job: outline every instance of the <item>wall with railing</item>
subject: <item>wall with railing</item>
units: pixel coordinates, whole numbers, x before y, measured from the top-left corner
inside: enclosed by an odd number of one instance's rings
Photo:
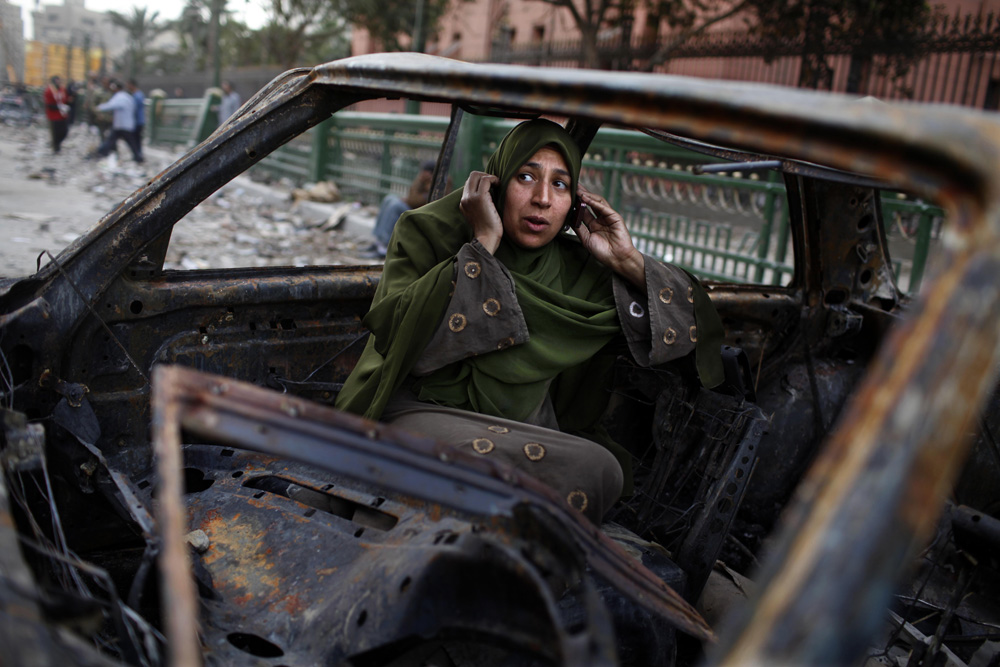
[[[703,31],[672,47],[667,60],[653,66],[654,55],[677,38],[675,33],[660,34],[657,41],[648,41],[644,30],[609,31],[609,36],[598,41],[595,47],[602,68],[656,72],[716,79],[760,82],[795,87],[811,87],[885,99],[955,104],[993,110],[1000,109],[1000,16],[988,12],[981,2],[949,14],[936,10],[919,29],[880,24],[870,31],[851,31],[842,35],[833,30],[822,32],[819,40],[803,34],[787,34],[779,42],[769,38],[765,31],[747,29]],[[560,67],[583,67],[584,47],[578,38],[514,44],[496,41],[486,61]],[[810,54],[818,61],[806,69],[824,74],[811,82],[803,78],[803,58]]]
[[[681,265],[693,273],[709,279],[778,285],[787,283],[794,272],[785,189],[780,175],[774,171],[695,175],[693,166],[716,161],[706,156],[681,149],[641,133],[608,128],[599,131],[584,158],[580,179],[584,186],[603,195],[624,218],[638,248],[649,255]],[[376,206],[388,192],[404,196],[423,162],[437,159],[448,125],[447,117],[371,113],[341,112],[281,147],[253,168],[258,175],[290,179],[296,183],[334,181],[344,198]],[[882,193],[882,211],[897,279],[902,290],[913,293],[919,288],[943,214],[940,209],[896,193]],[[163,100],[147,130],[151,143],[193,143],[213,130],[218,99],[208,95],[201,100]],[[480,168],[515,121],[466,115],[450,166],[453,183],[462,184],[470,170]]]

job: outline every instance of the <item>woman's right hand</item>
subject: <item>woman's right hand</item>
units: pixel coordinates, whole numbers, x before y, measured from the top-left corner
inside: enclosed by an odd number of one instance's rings
[[[499,180],[496,176],[480,171],[472,171],[469,176],[464,186],[461,200],[459,206],[472,230],[475,237],[491,254],[495,253],[503,234],[502,221],[496,207],[491,190],[495,186],[499,187]]]

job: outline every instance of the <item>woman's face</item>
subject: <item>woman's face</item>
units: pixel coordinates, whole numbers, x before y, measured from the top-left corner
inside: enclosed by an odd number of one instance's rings
[[[507,184],[502,222],[504,236],[521,248],[539,248],[551,242],[562,228],[573,201],[573,193],[571,189],[571,175],[561,154],[555,149],[542,147],[519,169]]]

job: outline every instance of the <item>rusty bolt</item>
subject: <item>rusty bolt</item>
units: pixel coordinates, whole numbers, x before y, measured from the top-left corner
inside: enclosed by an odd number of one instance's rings
[[[97,464],[96,460],[92,459],[80,465],[80,469],[89,477],[93,475],[97,468]]]

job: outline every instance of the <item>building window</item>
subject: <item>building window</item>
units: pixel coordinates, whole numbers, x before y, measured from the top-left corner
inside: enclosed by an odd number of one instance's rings
[[[532,30],[532,41],[538,43],[544,41],[545,33],[545,27],[541,25],[535,25]]]

